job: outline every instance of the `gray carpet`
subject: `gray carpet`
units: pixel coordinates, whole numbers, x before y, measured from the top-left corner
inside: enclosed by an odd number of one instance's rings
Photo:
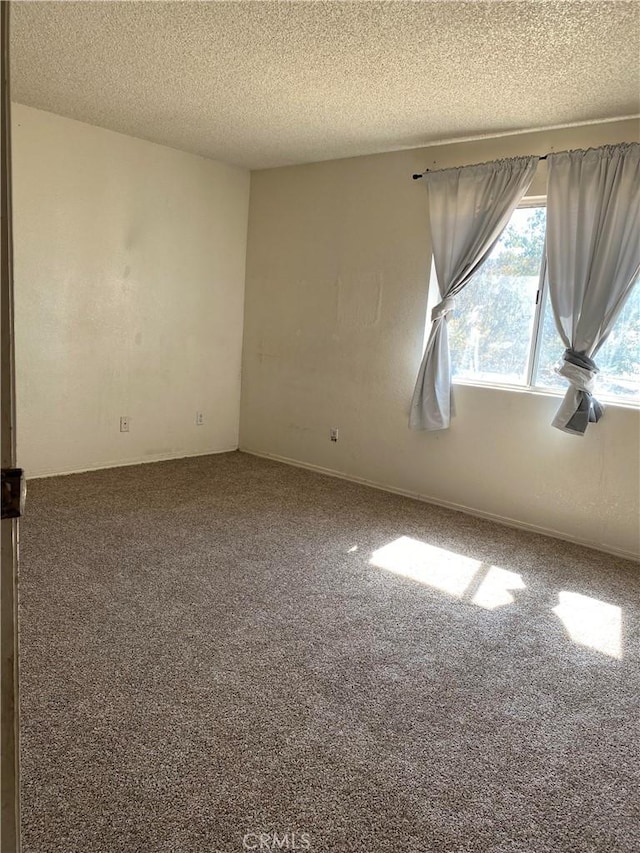
[[[22,532],[21,576],[23,853],[240,853],[248,849],[420,853],[636,853],[640,848],[640,567],[625,560],[239,453],[32,481]],[[371,554],[405,536],[417,542],[423,582],[371,564]],[[491,565],[519,575],[526,588],[511,590],[512,600],[490,610],[475,603]],[[590,648],[590,623],[599,624],[599,601],[622,608],[621,656],[597,634]],[[442,592],[459,570],[451,561],[438,571],[439,559],[450,554],[478,560],[478,571],[464,592]],[[555,610],[562,592],[578,593],[588,605],[573,627],[576,643]],[[396,545],[383,551],[393,563]]]

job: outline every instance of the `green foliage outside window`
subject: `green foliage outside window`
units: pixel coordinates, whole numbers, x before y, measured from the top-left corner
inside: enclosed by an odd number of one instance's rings
[[[544,249],[546,211],[544,207],[518,209],[489,258],[473,279],[456,299],[456,307],[448,322],[453,376],[498,383],[526,385],[536,310],[536,294],[540,285],[540,273]],[[640,287],[636,285],[616,322],[614,328],[596,356],[599,367],[598,393],[628,398],[640,396]],[[547,291],[544,296],[538,341],[539,359],[534,385],[560,389],[567,383],[555,373],[554,368],[562,355],[564,347],[556,329]]]

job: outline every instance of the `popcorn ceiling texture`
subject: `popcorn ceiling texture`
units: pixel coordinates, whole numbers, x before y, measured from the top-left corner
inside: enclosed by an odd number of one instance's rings
[[[249,168],[262,168],[416,147],[443,140],[594,121],[639,113],[640,4],[636,2],[243,2],[19,3],[12,4],[12,99],[34,107]]]

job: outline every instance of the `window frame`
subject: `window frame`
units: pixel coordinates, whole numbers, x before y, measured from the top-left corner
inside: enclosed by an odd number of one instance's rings
[[[533,324],[531,334],[526,374],[526,388],[536,388],[535,382],[540,356],[540,336],[543,324],[546,299],[546,293],[548,285],[547,278],[546,243],[545,239],[541,261]],[[545,208],[545,222],[546,220],[546,197],[532,197],[525,199],[519,204],[517,208]]]
[[[512,383],[452,376],[452,385],[458,385],[530,393],[556,397],[562,397],[566,392],[566,388],[545,386],[535,383],[541,352],[541,334],[544,320],[548,288],[546,253],[543,249],[533,323],[531,331],[526,368],[526,383]],[[623,408],[640,409],[640,398],[632,399],[598,392],[596,388],[597,398],[605,403]],[[546,208],[547,204],[546,196],[530,196],[522,199],[515,209],[530,208]],[[438,289],[434,265],[432,260],[430,280],[430,291]],[[430,323],[426,325],[428,335]]]

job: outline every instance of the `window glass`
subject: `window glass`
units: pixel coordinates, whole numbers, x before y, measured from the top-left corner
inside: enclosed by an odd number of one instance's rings
[[[555,372],[555,367],[560,363],[565,348],[556,327],[550,302],[547,284],[545,281],[545,287],[539,333],[538,348],[538,358],[536,375],[534,381],[536,385],[551,389],[564,390],[568,387],[568,381]]]
[[[483,381],[522,385],[528,382],[528,367],[536,308],[536,301],[544,244],[545,222],[545,208],[517,208],[500,240],[483,266],[456,299],[456,307],[449,320],[449,336],[453,377]]]
[[[630,400],[640,399],[640,287],[637,281],[609,336],[594,357],[599,370],[596,387],[596,395],[620,397]],[[536,384],[551,388],[565,388],[568,382],[556,374],[553,369],[562,357],[564,347],[555,329],[548,292],[545,297],[544,315],[540,343],[540,354],[536,380]]]
[[[546,207],[518,207],[487,261],[455,300],[456,304],[448,323],[453,378],[497,384],[508,384],[529,387],[530,375],[534,386],[561,392],[569,383],[554,370],[562,358],[564,346],[556,329],[546,281],[543,288],[539,310],[536,306],[536,295],[540,286],[540,274],[543,261],[546,220]],[[640,285],[637,281],[609,336],[595,356],[599,371],[595,393],[605,398],[613,397],[634,402],[640,400]],[[530,366],[531,357],[536,361],[535,372]]]

